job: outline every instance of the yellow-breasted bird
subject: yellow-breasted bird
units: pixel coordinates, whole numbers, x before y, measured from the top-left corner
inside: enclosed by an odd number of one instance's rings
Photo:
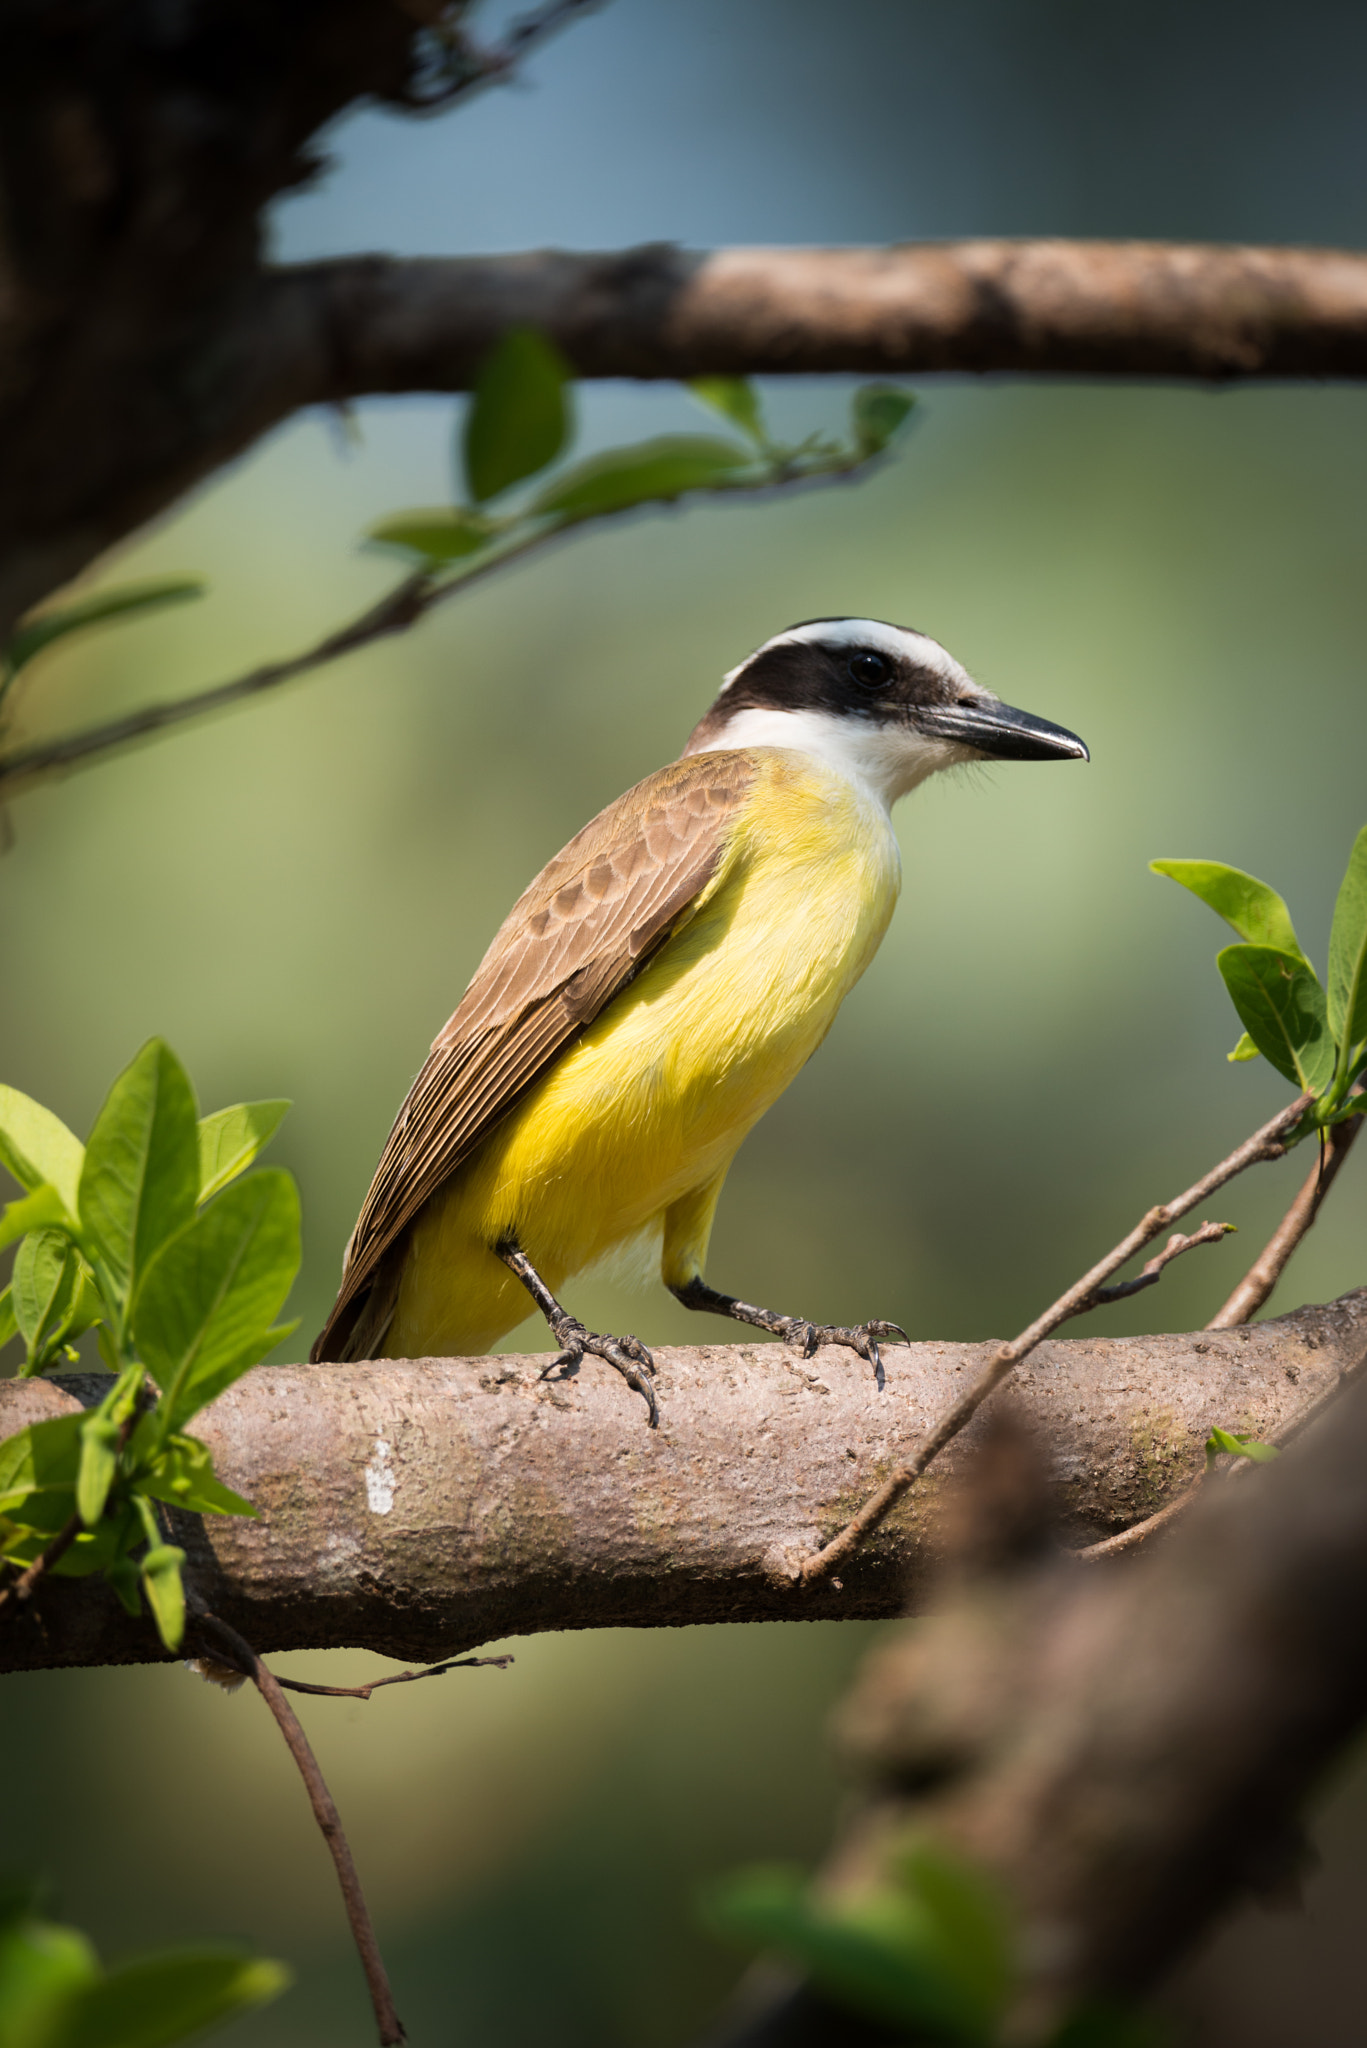
[[[882,940],[901,884],[890,806],[940,768],[987,759],[1089,758],[1073,733],[1002,703],[927,635],[880,621],[834,618],[804,622],[775,636],[732,671],[680,756],[601,811],[543,870],[511,910],[400,1110],[346,1253],[341,1288],[313,1359],[481,1354],[524,1317],[530,1292],[562,1348],[546,1372],[592,1353],[611,1363],[656,1411],[650,1352],[636,1337],[590,1333],[556,1298],[564,1282],[617,1250],[644,1251],[683,1305],[731,1317],[803,1345],[846,1344],[878,1366],[878,1339],[903,1332],[883,1321],[838,1328],[774,1313],[715,1290],[702,1278],[711,1225],[726,1171],[746,1134],[813,1053]]]

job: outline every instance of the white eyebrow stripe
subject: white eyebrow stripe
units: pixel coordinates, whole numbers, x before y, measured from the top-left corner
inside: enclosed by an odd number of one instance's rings
[[[781,645],[865,646],[878,649],[896,660],[910,659],[920,666],[933,669],[949,681],[968,683],[967,673],[940,644],[927,635],[868,618],[817,621],[782,632],[770,638],[723,677],[723,693],[759,656]]]

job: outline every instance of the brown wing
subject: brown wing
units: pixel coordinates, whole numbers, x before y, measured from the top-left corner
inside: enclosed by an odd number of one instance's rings
[[[579,1033],[632,978],[678,923],[715,871],[728,826],[753,785],[754,767],[743,752],[692,755],[656,772],[598,815],[543,869],[506,918],[458,1007],[436,1041],[395,1122],[345,1255],[342,1288],[311,1358],[371,1356],[392,1314],[401,1260],[398,1241],[426,1201]]]

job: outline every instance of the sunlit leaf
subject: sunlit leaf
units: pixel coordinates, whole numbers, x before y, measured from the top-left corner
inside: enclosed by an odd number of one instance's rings
[[[278,1128],[292,1104],[287,1100],[269,1100],[235,1105],[199,1120],[198,1128],[199,1164],[199,1204],[204,1204],[253,1163]]]
[[[155,1413],[142,1417],[129,1446],[136,1490],[154,1499],[191,1511],[256,1517],[258,1511],[249,1502],[215,1478],[210,1450],[201,1441],[182,1434],[172,1434],[163,1445],[159,1445]],[[145,1458],[146,1469],[138,1470]]]
[[[98,1979],[99,1967],[92,1946],[77,1930],[48,1923],[23,1909],[5,1914],[0,1930],[0,2043],[5,2048],[43,2048],[53,2019],[66,2006],[72,1994]]]
[[[1245,1458],[1255,1463],[1273,1462],[1279,1455],[1278,1449],[1248,1433],[1231,1433],[1219,1427],[1213,1427],[1205,1443],[1206,1469],[1209,1470],[1218,1456],[1224,1454]]]
[[[266,1167],[227,1188],[174,1239],[149,1266],[133,1306],[133,1331],[140,1353],[163,1391],[158,1414],[163,1435],[178,1430],[191,1415],[274,1346],[279,1333],[268,1327],[288,1293],[300,1260],[299,1203],[294,1181],[284,1170]]]
[[[1161,859],[1148,862],[1151,871],[1180,883],[1214,910],[1249,944],[1270,947],[1304,960],[1285,900],[1266,884],[1236,868],[1214,861]]]
[[[74,1493],[80,1455],[83,1413],[72,1413],[27,1426],[0,1442],[0,1513],[20,1520],[25,1503],[33,1493]]]
[[[85,1147],[56,1115],[17,1090],[0,1084],[0,1163],[31,1193],[46,1183],[54,1187],[73,1220],[77,1213],[78,1192]]]
[[[97,1118],[88,1143],[79,1192],[79,1214],[85,1245],[113,1300],[127,1307],[142,1271],[158,1248],[193,1217],[199,1189],[199,1148],[196,1106],[188,1078],[169,1046],[155,1038],[147,1043],[116,1081]]]
[[[82,1283],[83,1263],[70,1237],[63,1231],[44,1229],[31,1232],[21,1244],[15,1260],[11,1284],[13,1313],[27,1348],[27,1372],[39,1371],[64,1337],[73,1319]]]
[[[1335,1047],[1329,1033],[1324,991],[1302,956],[1261,945],[1227,946],[1217,956],[1217,963],[1243,1025],[1261,1052],[1281,1074],[1303,1089],[1323,1090],[1334,1072]]]
[[[1357,835],[1337,898],[1329,947],[1328,986],[1328,1012],[1330,1027],[1337,1042],[1350,1049],[1367,1036],[1367,825]]]
[[[564,447],[571,424],[566,388],[571,373],[559,350],[535,328],[523,327],[508,331],[486,359],[476,382],[463,433],[463,463],[469,495],[481,504],[549,465]]]
[[[117,1470],[122,1424],[96,1412],[87,1416],[83,1427],[81,1455],[76,1488],[76,1510],[85,1526],[91,1529],[101,1518]]]
[[[47,1183],[28,1194],[6,1205],[0,1213],[0,1250],[29,1232],[43,1229],[48,1226],[64,1224],[74,1228],[74,1223],[56,1190]]]
[[[444,563],[474,555],[489,545],[502,529],[501,524],[460,506],[396,513],[368,529],[369,540],[422,562]]]
[[[11,677],[53,643],[81,629],[142,616],[203,596],[208,585],[197,577],[173,577],[116,587],[69,605],[49,609],[30,617],[19,626],[4,652],[2,665]]]
[[[175,1651],[180,1648],[184,1633],[185,1605],[182,1571],[186,1555],[183,1549],[169,1544],[160,1544],[148,1550],[141,1562],[141,1574],[144,1590],[162,1641],[168,1650]]]
[[[851,404],[852,423],[856,441],[862,453],[867,456],[880,452],[889,444],[908,419],[917,402],[914,394],[898,386],[874,383],[859,387],[854,394]]]
[[[1248,1033],[1244,1032],[1233,1049],[1226,1057],[1229,1063],[1249,1061],[1260,1056],[1258,1046]]]
[[[17,1320],[14,1313],[11,1287],[7,1286],[0,1293],[0,1348],[9,1343],[18,1332]]]
[[[666,436],[595,455],[564,473],[535,498],[528,510],[531,516],[555,516],[566,523],[616,512],[649,502],[672,502],[690,491],[731,487],[753,462],[751,453],[736,443],[705,436]]]
[[[735,376],[704,376],[688,380],[688,388],[701,403],[728,419],[759,446],[764,447],[766,440],[758,394],[749,379]]]

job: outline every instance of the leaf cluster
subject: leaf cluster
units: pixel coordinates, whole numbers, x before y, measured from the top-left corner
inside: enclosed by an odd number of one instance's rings
[[[19,1239],[11,1283],[0,1295],[0,1346],[21,1338],[26,1351],[19,1376],[39,1375],[63,1358],[76,1363],[75,1339],[92,1328],[115,1381],[96,1409],[31,1425],[0,1444],[0,1556],[13,1567],[33,1564],[74,1520],[79,1530],[51,1569],[67,1577],[102,1572],[129,1613],[138,1615],[145,1596],[167,1649],[179,1648],[184,1629],[183,1550],[164,1539],[157,1503],[197,1512],[252,1515],[251,1505],[216,1480],[209,1451],[186,1427],[195,1414],[271,1350],[294,1326],[275,1325],[300,1261],[299,1200],[292,1176],[277,1167],[248,1171],[290,1106],[282,1101],[241,1104],[200,1119],[189,1077],[167,1044],[153,1038],[115,1081],[84,1146],[54,1114],[15,1089],[0,1086],[0,1160],[25,1191],[0,1213],[0,1248]]]
[[[1218,953],[1217,964],[1245,1031],[1229,1057],[1236,1062],[1262,1056],[1283,1076],[1316,1097],[1301,1133],[1344,1120],[1367,1109],[1367,1095],[1350,1095],[1355,1082],[1367,1072],[1367,825],[1357,835],[1337,897],[1330,938],[1327,988],[1299,945],[1286,902],[1270,886],[1234,867],[1206,860],[1154,860],[1151,869],[1180,883],[1222,916],[1243,941]]]
[[[797,445],[779,444],[768,432],[755,388],[743,378],[717,376],[691,380],[692,395],[735,430],[732,435],[667,435],[612,449],[554,469],[575,437],[570,367],[550,340],[532,327],[509,330],[483,362],[456,449],[457,499],[449,506],[395,513],[370,529],[369,538],[431,575],[452,581],[578,524],[652,504],[674,503],[688,494],[754,490],[809,478],[852,473],[886,450],[913,410],[913,395],[893,385],[862,386],[853,397],[848,440],[813,435]],[[512,510],[493,512],[488,507],[536,477],[542,479]]]
[[[274,1998],[290,1983],[286,1966],[225,1947],[185,1948],[138,1958],[106,1972],[83,1933],[39,1917],[28,1897],[17,1890],[0,1900],[0,2048],[169,2048],[194,2033]]]
[[[799,1968],[825,1996],[892,2029],[908,2040],[941,2048],[994,2048],[1006,2039],[1007,2016],[1020,1985],[1018,1946],[1010,1909],[999,1891],[980,1871],[922,1836],[899,1845],[888,1858],[882,1880],[854,1895],[824,1897],[793,1866],[773,1865],[743,1870],[713,1884],[703,1898],[704,1917],[715,1933],[743,1948],[776,1953]],[[1046,2048],[1153,2048],[1158,2037],[1151,2021],[1136,2013],[1090,2007],[1073,2013],[1051,2037]]]

